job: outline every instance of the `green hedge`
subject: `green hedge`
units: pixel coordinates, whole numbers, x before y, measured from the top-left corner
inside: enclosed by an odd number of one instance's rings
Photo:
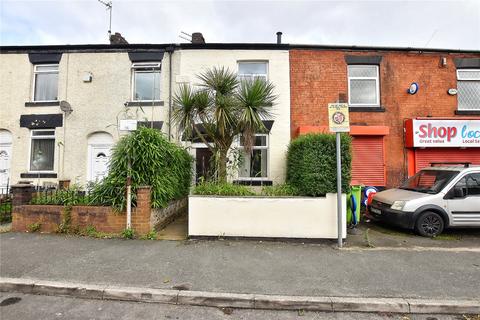
[[[335,135],[331,134],[309,134],[301,136],[290,143],[287,158],[287,183],[298,189],[301,195],[308,196],[323,196],[327,193],[336,193],[336,142]],[[349,190],[351,175],[351,137],[342,133],[341,139],[342,171],[342,189],[344,193]]]
[[[151,201],[153,208],[166,207],[169,201],[188,196],[192,175],[192,158],[185,149],[167,140],[162,133],[155,129],[142,127],[122,138],[114,148],[110,163],[108,176],[99,184],[95,186],[89,195],[92,202],[111,206],[120,211],[125,210],[126,200],[126,182],[129,158],[131,163],[132,191],[132,204],[136,204],[136,189],[140,186],[151,186]]]

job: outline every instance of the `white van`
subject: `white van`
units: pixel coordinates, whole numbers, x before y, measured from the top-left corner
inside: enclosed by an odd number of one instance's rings
[[[368,214],[372,219],[414,230],[422,236],[433,237],[439,234],[447,227],[480,227],[480,166],[472,166],[468,163],[461,163],[463,166],[435,166],[424,168],[405,182],[401,187],[380,192],[375,195],[372,202],[368,207]]]

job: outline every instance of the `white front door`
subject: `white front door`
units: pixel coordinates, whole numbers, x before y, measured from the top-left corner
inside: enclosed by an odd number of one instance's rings
[[[5,143],[7,144],[2,143],[1,145],[0,143],[0,188],[4,188],[7,187],[10,183],[9,184],[10,170],[11,156],[12,144],[10,143]]]
[[[108,171],[108,167],[110,158],[111,146],[109,145],[90,145],[90,164],[89,181],[99,181],[103,179],[107,175]]]

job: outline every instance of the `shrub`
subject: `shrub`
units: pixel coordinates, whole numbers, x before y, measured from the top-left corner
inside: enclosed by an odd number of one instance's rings
[[[62,205],[66,206],[81,205],[87,205],[94,204],[91,198],[87,195],[81,189],[78,185],[74,185],[68,189],[56,190],[49,191],[43,192],[39,192],[34,195],[31,201],[31,204],[42,205]]]
[[[308,196],[322,196],[328,193],[336,193],[336,142],[335,135],[329,134],[311,134],[301,136],[291,142],[288,149],[287,162],[287,183],[298,189],[301,195]],[[342,191],[346,193],[349,189],[351,175],[351,138],[347,135],[342,134],[341,138],[342,182]]]
[[[122,231],[121,236],[126,239],[134,239],[135,235],[135,234],[132,228],[127,228]]]
[[[193,194],[198,195],[208,195],[231,196],[252,196],[256,194],[252,190],[245,186],[236,184],[229,183],[215,182],[202,182],[193,189]]]
[[[28,231],[33,233],[39,231],[40,231],[41,227],[41,223],[39,222],[35,222],[37,223],[34,223],[27,225],[27,229]]]
[[[300,194],[298,189],[288,184],[279,184],[281,185],[268,186],[264,186],[262,189],[262,195],[267,196],[279,197],[284,196],[297,196]]]
[[[185,197],[189,192],[192,170],[191,166],[193,159],[184,148],[168,141],[158,130],[142,127],[122,138],[114,147],[108,174],[102,182],[92,188],[90,201],[105,205],[109,205],[119,211],[123,211],[126,206],[126,179],[129,171],[132,179],[132,204],[136,206],[136,191],[138,187],[146,185],[151,186],[151,204],[153,208],[159,208],[166,207],[169,201]],[[131,165],[129,169],[129,160]]]

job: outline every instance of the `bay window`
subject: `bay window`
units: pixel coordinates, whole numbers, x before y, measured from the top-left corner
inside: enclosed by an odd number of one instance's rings
[[[31,133],[30,163],[30,171],[33,172],[49,171],[53,171],[54,167],[55,136],[55,129],[40,129],[38,130],[32,130]]]

